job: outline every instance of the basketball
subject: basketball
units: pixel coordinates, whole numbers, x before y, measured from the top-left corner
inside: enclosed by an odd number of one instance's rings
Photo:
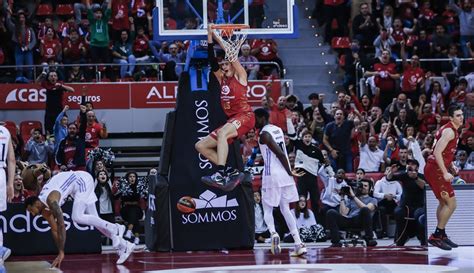
[[[466,183],[466,181],[459,177],[458,177],[454,179],[453,178],[452,184],[455,185],[465,185]]]
[[[178,201],[177,205],[177,209],[181,212],[187,214],[194,212],[196,208],[196,206],[195,202],[192,197],[188,196],[182,196]]]

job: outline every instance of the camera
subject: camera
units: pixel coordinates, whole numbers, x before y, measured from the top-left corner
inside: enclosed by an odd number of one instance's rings
[[[348,186],[343,186],[340,191],[341,195],[350,195],[350,187]]]
[[[355,195],[356,196],[360,196],[362,193],[363,185],[361,181],[354,181],[349,183],[349,186],[347,186],[341,187],[340,193],[343,195],[350,195],[350,189],[351,187],[353,191]]]

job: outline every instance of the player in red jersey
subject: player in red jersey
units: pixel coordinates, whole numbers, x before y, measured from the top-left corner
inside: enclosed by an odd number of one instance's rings
[[[224,48],[220,37],[214,34],[212,28],[212,23],[208,27],[208,53],[212,71],[220,83],[221,89],[221,105],[228,119],[226,123],[195,144],[196,150],[212,162],[217,165],[217,172],[210,176],[203,177],[202,181],[208,185],[219,188],[226,191],[230,191],[238,185],[243,177],[242,173],[226,164],[228,153],[228,146],[233,140],[246,134],[250,129],[254,128],[255,122],[254,114],[247,100],[247,74],[244,68],[237,59],[233,62],[225,61],[218,63],[214,54],[213,41],[213,37],[223,49]]]
[[[453,162],[459,137],[458,130],[463,124],[463,112],[460,106],[453,105],[449,107],[448,112],[450,121],[438,130],[435,136],[435,141],[433,145],[433,154],[429,156],[424,171],[425,177],[439,202],[436,214],[437,218],[437,226],[435,232],[430,237],[428,241],[431,244],[445,250],[450,250],[458,246],[448,238],[445,232],[445,228],[451,216],[456,208],[456,200],[453,188],[451,184],[454,177],[459,170],[454,166]]]

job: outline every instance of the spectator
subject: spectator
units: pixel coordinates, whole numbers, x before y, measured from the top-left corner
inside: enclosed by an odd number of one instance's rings
[[[260,67],[258,63],[258,59],[254,56],[250,54],[250,49],[251,49],[250,45],[246,44],[243,44],[241,48],[241,56],[239,57],[239,61],[247,72],[248,80],[256,80],[257,78]]]
[[[137,173],[132,171],[127,173],[124,177],[119,180],[118,185],[118,190],[116,196],[120,198],[121,202],[121,206],[120,213],[124,221],[127,222],[127,231],[124,236],[126,238],[130,240],[134,234],[134,243],[139,245],[139,233],[140,229],[139,225],[139,221],[143,216],[143,212],[139,204],[140,199],[146,198],[146,189],[147,185],[144,179],[139,179]]]
[[[463,150],[458,150],[456,154],[456,159],[454,163],[455,166],[460,170],[474,170],[474,166],[467,161],[467,152]]]
[[[86,148],[91,148],[93,149],[99,147],[99,139],[102,138],[107,138],[108,134],[107,129],[105,122],[99,123],[96,121],[96,117],[95,112],[91,110],[86,113],[87,123],[85,139],[86,143]]]
[[[377,144],[377,140],[375,136],[371,136],[367,137],[366,125],[361,125],[359,129],[361,133],[360,142],[360,162],[358,168],[362,169],[367,172],[377,172],[384,169],[384,163],[383,159],[384,151],[380,150]]]
[[[85,148],[85,131],[86,127],[85,112],[85,106],[81,106],[81,121],[79,129],[78,125],[74,123],[70,123],[68,126],[68,134],[60,143],[56,155],[56,162],[58,166],[59,164],[61,170],[85,170],[86,161]]]
[[[107,170],[100,170],[94,175],[96,176],[95,183],[95,193],[98,199],[97,204],[98,207],[99,217],[111,223],[115,223],[114,204],[113,206],[114,197],[112,191],[112,184],[109,177]]]
[[[296,111],[300,114],[303,115],[303,105],[295,95],[291,94],[286,97],[286,108],[290,110],[291,111]]]
[[[381,222],[382,228],[382,233],[380,237],[377,238],[382,238],[387,237],[388,216],[395,214],[393,213],[398,204],[400,200],[402,193],[402,187],[398,181],[388,181],[386,176],[390,168],[387,168],[386,172],[384,177],[383,177],[375,183],[373,196],[378,199],[378,205]]]
[[[380,31],[383,29],[385,29],[389,32],[391,33],[392,31],[392,26],[394,18],[394,11],[392,6],[388,5],[386,5],[383,10],[383,14],[379,17],[376,18],[377,25]]]
[[[465,102],[463,108],[464,120],[468,121],[469,120],[473,118],[474,118],[474,93],[467,93],[466,96]]]
[[[176,66],[175,65],[175,70],[176,76],[179,76],[183,70],[183,65],[180,63],[184,63],[186,58],[186,50],[182,49],[180,53],[177,44],[173,43],[169,45],[168,49],[169,53],[165,53],[162,45],[155,41],[150,41],[150,48],[154,57],[156,62],[162,62],[167,63],[174,62]],[[160,49],[158,52],[157,48]]]
[[[403,63],[402,89],[402,90],[411,101],[416,104],[421,93],[421,90],[424,90],[424,80],[425,74],[423,70],[420,65],[419,58],[417,55],[413,55],[409,64],[407,61],[405,46],[405,41],[400,41],[401,49],[401,55]]]
[[[55,123],[53,127],[54,137],[54,155],[55,155],[62,140],[67,136],[68,132],[68,122],[69,120],[66,112],[69,110],[69,106],[67,104],[57,117]]]
[[[16,22],[13,22],[11,15],[11,11],[9,10],[6,17],[6,24],[9,30],[12,35],[11,39],[14,45],[14,49],[15,61],[16,66],[33,66],[33,50],[36,44],[36,36],[34,31],[28,24],[26,20],[26,16],[25,12],[21,11],[18,12]],[[19,68],[17,71],[15,82],[19,82],[26,83],[33,79],[32,68]],[[26,69],[26,74],[23,73]]]
[[[304,109],[303,114],[305,120],[311,121],[313,120],[314,110],[319,107],[320,103],[319,93],[312,93],[308,96],[308,100],[310,101],[310,106]]]
[[[379,34],[374,41],[373,44],[375,48],[376,52],[375,53],[375,57],[378,58],[382,56],[382,52],[385,50],[391,52],[393,51],[391,49],[396,43],[393,37],[388,33],[386,29],[382,29]]]
[[[90,4],[90,0],[86,0],[88,19],[91,26],[90,37],[90,46],[91,58],[94,63],[110,63],[109,42],[109,37],[108,22],[111,16],[111,7],[112,1],[103,1],[108,3],[105,12],[101,8],[97,6],[93,8]]]
[[[345,63],[343,68],[345,73],[344,78],[343,86],[347,89],[352,85],[356,84],[356,77],[362,78],[360,67],[357,67],[357,63],[358,64],[363,67],[367,66],[368,61],[365,52],[360,47],[360,42],[353,38],[350,48],[346,49],[345,56],[345,60],[344,58]]]
[[[277,101],[277,105],[273,105],[271,108],[269,119],[270,124],[274,124],[282,129],[284,133],[288,133],[287,119],[291,119],[291,111],[286,108],[286,97],[284,96],[280,96]]]
[[[131,12],[130,11],[130,2],[123,0],[113,0],[115,1],[108,0],[112,2],[112,27],[113,39],[117,41],[121,40],[121,34],[123,30],[130,31],[130,22],[133,21],[133,17],[130,16]]]
[[[424,176],[418,173],[419,163],[415,160],[409,160],[408,162],[407,171],[395,172],[397,168],[389,168],[386,177],[388,181],[398,181],[401,183],[403,191],[399,204],[394,211],[396,223],[396,233],[394,241],[399,246],[403,246],[409,238],[409,230],[404,228],[407,224],[408,218],[414,218],[415,220],[417,235],[422,245],[426,245],[425,224],[420,225],[419,219],[423,214],[425,210],[425,203],[424,199],[425,197],[424,190],[426,182]]]
[[[348,18],[346,10],[347,2],[346,0],[324,0],[324,4],[325,20],[326,21],[325,28],[325,43],[331,43],[332,37],[335,36],[347,36],[348,34],[347,26]],[[337,30],[333,31],[332,28],[332,22],[335,18],[337,22]]]
[[[377,245],[377,241],[373,240],[373,234],[372,221],[375,210],[377,206],[377,200],[369,195],[372,190],[371,181],[363,180],[361,183],[362,187],[356,189],[358,194],[355,194],[351,186],[348,193],[341,191],[342,194],[348,198],[341,199],[339,210],[331,209],[326,213],[326,223],[327,227],[330,231],[331,241],[331,247],[341,247],[339,229],[342,228],[362,228],[365,232],[364,238],[367,246],[372,247]]]
[[[345,176],[345,171],[342,169],[337,170],[336,177],[330,166],[321,166],[319,173],[322,183],[323,181],[324,187],[321,193],[321,201],[322,205],[321,212],[321,222],[323,226],[327,228],[326,221],[326,216],[328,211],[332,209],[339,210],[339,206],[341,201],[341,196],[340,192],[342,187],[347,187],[348,185]]]
[[[427,101],[431,103],[432,111],[434,113],[438,113],[440,114],[445,112],[444,93],[442,88],[440,82],[436,81],[434,81],[429,85],[430,87],[427,93]]]
[[[137,64],[138,63],[145,63],[150,62],[151,58],[149,55],[149,39],[147,35],[145,33],[143,26],[137,26],[137,31],[135,39],[133,45],[133,55],[135,56]],[[140,71],[144,71],[144,67],[139,67]]]
[[[278,49],[277,45],[275,41],[271,39],[255,39],[251,45],[251,54],[255,56],[259,61],[264,62],[276,62],[278,65],[279,74],[280,78],[283,78],[285,73],[283,64],[282,60],[278,56]],[[262,70],[269,66],[270,66],[273,70],[274,66],[266,64],[267,65],[260,65]]]
[[[255,191],[254,193],[255,209],[255,239],[257,243],[264,243],[266,238],[270,238],[270,233],[266,224],[264,220],[264,215],[262,206],[261,201],[261,195],[259,191]]]
[[[62,49],[61,44],[56,34],[56,33],[52,27],[47,27],[45,36],[40,42],[40,49],[41,61],[44,66],[51,61],[57,63],[62,61]]]
[[[377,32],[377,25],[376,21],[374,17],[370,12],[369,5],[366,3],[360,3],[360,14],[356,15],[353,20],[352,24],[352,28],[353,38],[359,41],[362,46],[370,46],[374,40]]]
[[[40,128],[34,128],[31,136],[26,145],[25,150],[28,154],[28,162],[31,164],[39,164],[48,163],[49,155],[52,155],[54,151],[54,143],[49,139],[49,135],[45,142],[44,138],[43,140],[42,131]]]
[[[24,203],[25,199],[29,196],[28,191],[24,189],[23,180],[22,176],[20,174],[16,174],[14,178],[14,185],[13,183],[14,189],[14,193],[11,203]]]
[[[428,36],[426,32],[426,30],[421,29],[419,32],[419,36],[417,40],[413,42],[413,54],[417,55],[421,58],[430,58],[431,56],[431,42],[428,38]]]
[[[368,77],[375,76],[374,81],[376,89],[375,94],[379,101],[379,106],[383,109],[387,108],[391,101],[396,95],[395,80],[398,80],[400,77],[396,70],[396,64],[390,61],[390,52],[384,49],[380,58],[380,63],[376,63],[374,66],[374,71],[367,71],[364,76]]]
[[[79,65],[75,65],[71,67],[67,80],[69,82],[85,82],[86,80],[85,76],[83,71]]]
[[[412,101],[409,97],[408,99],[406,93],[401,93],[397,95],[387,107],[384,113],[384,119],[387,120],[394,120],[398,116],[399,116],[403,109],[404,113],[403,116],[404,116],[403,120],[407,120],[411,122],[413,121],[415,117],[415,113],[413,109],[412,102]]]
[[[51,17],[48,16],[44,18],[44,22],[39,24],[37,31],[37,34],[38,40],[43,40],[46,36],[47,30],[50,28],[54,29],[53,21]]]
[[[50,134],[54,133],[53,128],[57,117],[63,109],[63,92],[74,92],[73,88],[62,83],[58,81],[58,74],[56,71],[52,70],[47,73],[43,71],[43,73],[38,77],[37,81],[41,82],[41,86],[46,89],[46,104],[44,121],[44,125],[46,134]]]
[[[354,122],[351,120],[345,120],[345,118],[342,110],[336,110],[334,117],[335,120],[327,124],[324,131],[323,142],[328,149],[330,153],[330,158],[333,169],[339,169],[341,168],[348,172],[353,172],[352,163],[353,158],[351,150],[351,141],[350,143],[352,129],[354,128]]]
[[[307,201],[305,196],[301,195],[297,204],[294,209],[291,209],[291,213],[295,216],[296,220],[296,225],[299,231],[301,238],[302,242],[309,242],[324,241],[326,236],[325,232],[323,227],[316,222],[315,214],[310,210],[307,205]],[[284,237],[284,242],[295,242],[290,233]]]
[[[454,10],[457,14],[459,18],[460,32],[460,43],[464,59],[470,57],[469,50],[466,44],[467,42],[474,43],[474,26],[473,22],[474,14],[474,8],[470,0],[465,0],[461,1],[463,5],[461,9],[457,4],[456,4],[454,0],[449,0],[449,7]]]
[[[80,24],[82,21],[82,12],[86,12],[89,8],[88,4],[90,3],[90,0],[82,0],[81,3],[74,3],[74,12],[76,23],[76,24]],[[94,2],[91,6],[92,9],[101,9],[103,10],[107,8],[107,2],[112,2],[112,1],[92,0]]]
[[[449,34],[446,34],[445,28],[442,24],[438,24],[436,27],[436,31],[434,35],[432,36],[433,50],[433,57],[438,58],[444,58],[447,56],[448,52],[449,45],[452,44],[452,39]]]
[[[87,55],[87,46],[83,38],[79,36],[78,30],[74,28],[71,28],[68,37],[64,38],[62,47],[63,49],[63,61],[65,64],[80,63],[85,63],[85,59]]]
[[[129,32],[126,30],[122,30],[121,33],[120,40],[115,42],[112,54],[114,58],[114,63],[120,64],[120,75],[122,79],[126,77],[131,77],[135,69],[136,59],[133,54],[132,47],[132,43],[129,39]]]

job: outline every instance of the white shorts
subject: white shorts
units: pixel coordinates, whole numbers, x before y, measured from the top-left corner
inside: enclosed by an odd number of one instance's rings
[[[289,186],[265,188],[262,188],[262,202],[269,206],[278,207],[281,202],[282,201],[289,204],[290,203],[295,202],[299,200],[299,196],[295,185],[289,185]]]
[[[5,170],[4,168],[0,168],[0,212],[6,211],[7,207],[7,196],[6,189],[7,179],[6,175]]]

